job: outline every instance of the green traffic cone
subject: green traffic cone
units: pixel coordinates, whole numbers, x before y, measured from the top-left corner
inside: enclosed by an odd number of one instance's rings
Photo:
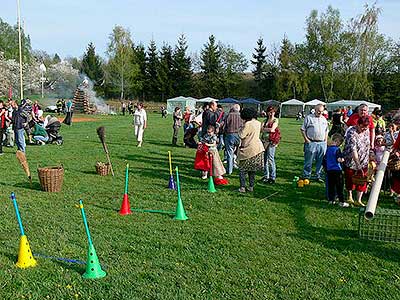
[[[174,219],[177,220],[188,220],[188,218],[185,212],[182,201],[180,197],[181,196],[178,196],[178,200],[176,210]]]
[[[177,220],[187,220],[188,218],[186,215],[182,201],[181,196],[180,183],[179,178],[179,174],[178,167],[176,167],[176,171],[177,187],[177,192],[178,198],[175,215],[174,219]]]
[[[214,193],[218,191],[215,188],[213,178],[212,176],[209,176],[208,187],[208,192]]]
[[[83,278],[88,279],[95,279],[102,278],[106,276],[106,272],[102,270],[101,266],[100,264],[93,244],[89,244],[88,255],[86,267],[86,271],[82,276]]]

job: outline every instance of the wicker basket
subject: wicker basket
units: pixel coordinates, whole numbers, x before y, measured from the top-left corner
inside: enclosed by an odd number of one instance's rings
[[[397,157],[389,159],[388,163],[387,164],[387,168],[392,171],[400,171],[400,159],[396,159],[398,158]]]
[[[110,174],[111,169],[111,165],[109,163],[105,163],[97,162],[96,165],[96,172],[101,176],[105,176],[109,174]]]
[[[367,183],[368,182],[368,178],[367,174],[364,174],[364,172],[358,171],[352,176],[352,183],[356,185],[363,185]]]
[[[60,192],[62,187],[63,180],[64,174],[64,170],[62,166],[55,166],[53,167],[48,167],[38,168],[38,175],[40,182],[42,190],[48,192]]]

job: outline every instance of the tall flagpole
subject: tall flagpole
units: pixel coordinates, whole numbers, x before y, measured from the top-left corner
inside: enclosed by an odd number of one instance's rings
[[[20,73],[20,98],[22,101],[23,97],[23,72],[22,67],[23,69],[22,62],[22,50],[21,33],[21,29],[20,10],[20,0],[17,0],[17,4],[18,22],[18,28],[19,46],[19,55]]]

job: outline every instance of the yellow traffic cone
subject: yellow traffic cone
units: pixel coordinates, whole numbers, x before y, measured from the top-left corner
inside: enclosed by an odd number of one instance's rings
[[[22,235],[20,239],[19,249],[18,260],[16,264],[16,266],[20,268],[24,268],[33,267],[37,265],[37,261],[35,260],[31,251],[29,243],[27,238],[26,235]]]

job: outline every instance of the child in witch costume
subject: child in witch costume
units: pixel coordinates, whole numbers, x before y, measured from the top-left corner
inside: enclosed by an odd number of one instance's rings
[[[201,143],[202,143],[209,147],[209,153],[212,157],[212,175],[215,176],[214,183],[217,185],[224,185],[228,184],[227,179],[224,179],[223,176],[226,172],[226,171],[220,158],[217,148],[217,136],[215,132],[215,127],[210,124],[207,128],[207,132],[201,139]],[[207,171],[202,171],[202,178],[205,179],[207,178]]]

